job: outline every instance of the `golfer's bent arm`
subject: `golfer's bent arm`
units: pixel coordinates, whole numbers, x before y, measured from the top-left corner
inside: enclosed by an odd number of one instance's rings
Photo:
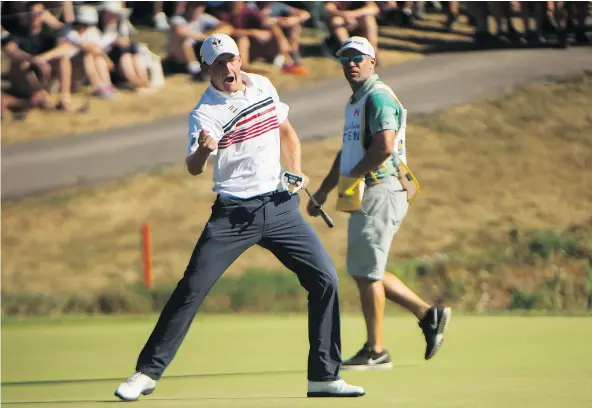
[[[295,130],[292,126],[288,119],[286,119],[279,125],[280,135],[280,146],[282,157],[285,162],[286,169],[290,172],[301,174],[301,146],[300,141]]]
[[[207,161],[210,155],[210,151],[205,151],[198,148],[195,152],[186,157],[186,163],[188,171],[191,175],[196,176],[202,174],[206,167]]]

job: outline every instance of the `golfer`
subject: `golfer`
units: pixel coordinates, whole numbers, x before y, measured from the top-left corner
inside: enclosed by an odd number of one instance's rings
[[[301,175],[305,186],[308,180],[301,170],[301,148],[299,139],[288,119],[288,106],[280,101],[275,89],[267,77],[241,72],[241,59],[237,45],[231,37],[223,34],[214,34],[205,40],[200,50],[200,58],[203,69],[211,77],[211,83],[189,117],[189,145],[186,163],[190,175],[203,174],[208,157],[212,156],[214,191],[218,193],[209,219],[196,245],[183,276],[164,308],[153,331],[138,358],[135,373],[116,389],[115,395],[124,400],[136,400],[142,395],[150,394],[179,349],[204,298],[226,269],[248,248],[258,245],[271,251],[286,267],[295,272],[302,286],[308,291],[309,313],[308,397],[357,397],[365,394],[361,387],[348,385],[340,376],[341,350],[338,280],[333,264],[312,227],[305,221],[299,210],[299,195],[291,193],[283,186],[281,156],[287,171]]]
[[[443,335],[451,316],[451,308],[431,307],[394,275],[385,270],[391,242],[407,213],[408,207],[407,194],[400,181],[399,160],[406,164],[405,138],[406,124],[406,112],[394,93],[375,73],[375,50],[367,39],[362,37],[350,37],[337,53],[341,60],[344,75],[354,92],[346,105],[344,130],[341,148],[327,176],[313,197],[321,204],[325,202],[329,193],[338,187],[338,209],[350,213],[348,229],[347,270],[356,282],[359,292],[367,330],[367,341],[351,359],[344,361],[343,368],[357,369],[392,368],[391,358],[383,343],[383,318],[386,298],[403,306],[416,315],[426,340],[425,360],[433,357],[443,341]],[[317,216],[318,211],[310,201],[307,208],[310,215]]]

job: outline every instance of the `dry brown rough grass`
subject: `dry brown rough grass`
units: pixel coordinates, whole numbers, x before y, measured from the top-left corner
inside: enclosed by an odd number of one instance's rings
[[[572,81],[540,83],[490,99],[448,109],[440,114],[415,120],[409,125],[408,136],[409,161],[422,186],[421,196],[411,205],[410,212],[392,246],[391,258],[434,253],[455,246],[467,251],[481,248],[511,227],[562,229],[588,220],[592,211],[592,179],[587,175],[592,165],[592,76],[584,76]],[[214,195],[211,189],[211,172],[195,179],[178,166],[124,180],[44,195],[2,205],[2,272],[3,290],[52,292],[95,291],[107,286],[137,282],[140,276],[140,225],[149,221],[153,231],[155,278],[159,282],[180,278],[195,242],[208,216]],[[317,187],[339,147],[339,137],[303,143],[303,167],[312,179],[311,191]],[[312,221],[338,268],[343,268],[347,217],[334,211],[334,195],[326,205],[338,226],[330,231],[319,218]],[[281,265],[269,253],[254,247],[241,257],[226,274],[239,274],[248,268],[278,269]]]

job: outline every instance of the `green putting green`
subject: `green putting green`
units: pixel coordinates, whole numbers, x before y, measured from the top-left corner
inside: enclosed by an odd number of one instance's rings
[[[275,316],[253,315],[227,316],[198,316],[177,356],[152,395],[140,399],[140,407],[296,407],[452,407],[463,408],[592,407],[592,354],[589,347],[592,336],[592,317],[579,317],[457,316],[453,315],[444,345],[430,362],[423,361],[424,343],[421,331],[412,317],[386,316],[385,340],[395,366],[392,370],[341,373],[348,382],[365,387],[367,395],[357,399],[306,399],[307,322],[305,316]],[[135,360],[156,319],[152,316],[140,318],[120,317],[67,318],[57,321],[30,319],[20,321],[4,320],[2,331],[2,405],[22,407],[112,407],[113,393],[119,382],[133,372]],[[343,316],[342,327],[344,355],[349,358],[364,341],[365,330],[361,316]]]

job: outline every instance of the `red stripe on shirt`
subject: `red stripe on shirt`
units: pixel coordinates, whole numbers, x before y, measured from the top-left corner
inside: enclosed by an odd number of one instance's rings
[[[262,112],[255,112],[250,116],[237,123],[235,129],[240,126],[266,114],[275,110],[275,106],[273,106],[268,109]]]
[[[248,131],[242,132],[231,139],[226,140],[223,142],[221,141],[218,146],[221,150],[230,146],[230,145],[240,143],[247,140],[260,136],[273,130],[279,128],[279,124],[276,117],[272,117],[267,120],[260,123],[248,129]]]
[[[220,141],[225,143],[228,139],[232,139],[235,135],[236,132],[240,132],[245,130],[247,128],[237,129],[235,128],[239,125],[247,123],[264,115],[274,111],[275,109],[275,105],[268,109],[266,105],[260,109],[253,112],[235,125],[233,130],[229,131],[228,133],[224,135]],[[262,112],[261,109],[264,109],[267,108],[266,110]]]
[[[264,120],[249,127],[244,128],[237,131],[228,137],[225,137],[218,143],[223,145],[231,142],[237,138],[242,137],[250,132],[255,131],[264,126],[268,125],[272,123],[277,122],[277,118],[275,115]]]

